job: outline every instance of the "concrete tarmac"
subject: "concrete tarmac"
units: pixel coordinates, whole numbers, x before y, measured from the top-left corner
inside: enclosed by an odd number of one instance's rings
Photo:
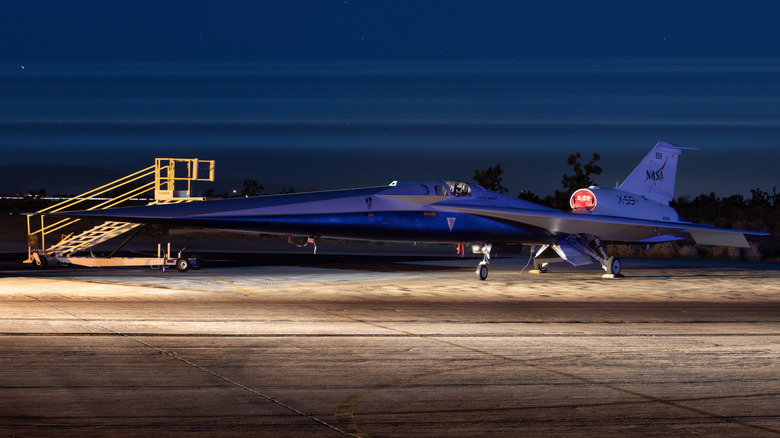
[[[374,436],[780,436],[780,270],[778,266],[700,262],[695,263],[624,261],[625,279],[603,279],[599,270],[559,268],[544,276],[519,272],[526,260],[494,261],[488,282],[476,280],[472,260],[428,265],[396,264],[379,268],[359,263],[338,269],[274,266],[215,267],[186,273],[153,271],[145,268],[103,269],[0,270],[0,436]]]

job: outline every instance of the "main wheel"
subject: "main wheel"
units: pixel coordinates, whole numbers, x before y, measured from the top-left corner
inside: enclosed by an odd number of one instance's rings
[[[478,268],[476,273],[477,273],[479,279],[483,281],[488,277],[488,268],[486,264],[481,264]]]
[[[181,272],[185,272],[189,270],[191,266],[189,259],[185,257],[180,257],[182,258],[177,259],[175,263],[176,268]]]
[[[535,261],[534,262],[534,269],[537,270],[542,273],[546,273],[548,269],[549,264],[547,263],[543,263]]]
[[[610,256],[607,261],[607,274],[619,275],[621,271],[621,263],[620,259],[614,256]]]
[[[195,255],[193,255],[193,256],[189,258],[189,261],[192,269],[199,270],[202,266],[202,260],[199,256]]]

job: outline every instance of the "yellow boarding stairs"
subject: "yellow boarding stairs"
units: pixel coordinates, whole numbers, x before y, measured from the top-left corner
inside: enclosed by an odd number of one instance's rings
[[[27,217],[28,233],[28,259],[23,263],[31,263],[38,269],[45,269],[51,259],[63,265],[73,264],[94,267],[121,266],[159,266],[164,270],[166,266],[174,265],[181,271],[201,267],[199,258],[184,258],[180,251],[176,257],[171,257],[170,242],[167,246],[167,251],[163,251],[162,245],[158,244],[157,257],[113,257],[140,229],[141,224],[109,221],[74,236],[72,232],[57,243],[46,248],[46,236],[74,224],[81,220],[65,218],[51,224],[45,225],[45,213],[62,212],[68,210],[88,210],[107,209],[127,203],[142,194],[154,190],[154,201],[149,204],[177,203],[203,200],[203,197],[190,197],[192,181],[214,181],[214,160],[185,159],[175,158],[157,158],[154,165],[146,168],[57,204],[51,206]],[[77,256],[77,253],[87,251],[92,247],[131,231],[136,231],[129,237],[107,257]],[[108,199],[89,208],[74,207],[84,202],[113,191],[124,186],[126,192],[120,196]],[[32,231],[31,218],[39,215],[41,222],[40,229]],[[153,182],[143,182],[153,177]]]
[[[95,227],[80,234],[63,240],[58,243],[51,246],[45,251],[48,254],[54,254],[61,257],[81,251],[86,250],[120,235],[140,227],[141,224],[109,221]]]

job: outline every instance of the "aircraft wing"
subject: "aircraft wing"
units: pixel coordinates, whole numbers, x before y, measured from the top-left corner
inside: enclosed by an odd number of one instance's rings
[[[750,247],[744,235],[767,235],[767,233],[719,228],[684,222],[665,222],[597,215],[570,213],[557,211],[531,210],[507,207],[459,206],[447,206],[441,210],[470,214],[503,221],[507,223],[529,225],[544,229],[554,234],[565,235],[580,234],[591,235],[608,242],[647,242],[689,239],[693,240],[698,244]]]

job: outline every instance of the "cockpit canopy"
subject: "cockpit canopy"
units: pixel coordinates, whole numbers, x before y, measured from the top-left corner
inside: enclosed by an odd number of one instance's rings
[[[388,186],[396,187],[405,194],[413,195],[434,196],[468,197],[472,196],[472,191],[470,186],[464,182],[452,181],[394,181]]]
[[[445,181],[445,184],[447,184],[451,194],[451,196],[460,197],[468,197],[472,196],[471,187],[465,183],[461,182]]]

